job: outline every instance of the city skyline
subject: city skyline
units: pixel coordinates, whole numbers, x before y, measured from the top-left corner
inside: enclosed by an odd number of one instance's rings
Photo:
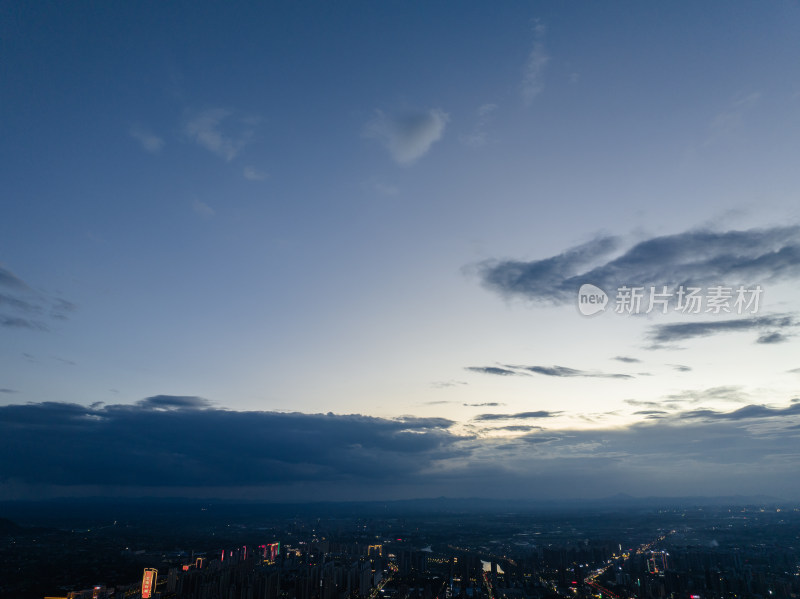
[[[589,498],[625,493],[637,496],[756,495],[800,499],[796,467],[800,425],[798,330],[800,323],[800,181],[796,166],[800,136],[800,7],[795,3],[673,3],[668,5],[517,3],[497,6],[468,2],[455,4],[178,4],[5,6],[2,10],[3,202],[0,262],[0,497],[10,499],[82,495],[366,499],[430,497]],[[608,303],[594,315],[582,314],[577,292],[586,284]],[[702,303],[687,309],[686,296],[693,290]]]

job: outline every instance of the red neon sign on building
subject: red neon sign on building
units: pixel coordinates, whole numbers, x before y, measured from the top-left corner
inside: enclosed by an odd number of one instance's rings
[[[157,573],[157,569],[151,568],[146,568],[144,571],[141,595],[142,599],[150,599],[152,595],[152,591],[156,583]]]

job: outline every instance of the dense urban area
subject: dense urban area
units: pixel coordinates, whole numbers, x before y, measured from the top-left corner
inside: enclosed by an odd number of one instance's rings
[[[0,596],[17,599],[63,597],[73,599],[138,598],[235,599],[531,599],[579,597],[656,599],[781,598],[800,597],[800,505],[660,505],[635,502],[588,506],[533,506],[475,501],[432,500],[385,504],[243,505],[190,502],[71,502],[3,505]]]

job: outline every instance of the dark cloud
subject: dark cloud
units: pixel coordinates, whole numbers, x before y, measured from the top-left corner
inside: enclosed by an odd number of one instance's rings
[[[485,402],[483,403],[464,403],[463,405],[466,407],[498,407],[506,404],[498,402]]]
[[[0,393],[9,394],[17,393],[18,391],[13,389],[7,388],[0,388]]]
[[[0,407],[0,481],[15,480],[33,484],[144,486],[162,487],[290,484],[305,481],[379,480],[395,477],[413,477],[440,460],[464,454],[458,444],[465,439],[449,431],[453,421],[440,418],[414,418],[386,419],[355,415],[313,414],[264,412],[239,412],[212,408],[207,400],[198,397],[157,395],[131,405],[86,406],[54,402]]]
[[[788,328],[797,326],[798,324],[794,317],[789,315],[766,315],[738,319],[720,320],[674,323],[659,325],[650,328],[649,337],[653,344],[652,348],[657,348],[665,344],[688,339],[707,336],[719,333],[757,331],[769,328],[782,327]]]
[[[491,367],[466,367],[465,369],[469,371],[487,374],[505,376],[515,375],[519,375],[520,373],[505,368]]]
[[[515,419],[526,419],[547,418],[559,415],[562,412],[538,411],[531,411],[529,412],[523,412],[512,414],[494,414],[490,413],[477,415],[472,419],[478,421],[508,420]]]
[[[611,359],[625,363],[641,363],[641,361],[642,360],[631,357],[625,356],[617,356]]]
[[[164,409],[200,409],[210,407],[212,403],[208,400],[200,397],[192,396],[157,395],[140,400],[136,405],[143,408]]]
[[[772,332],[770,333],[766,333],[760,336],[756,341],[757,343],[764,344],[770,344],[781,343],[789,340],[789,336],[779,332]]]
[[[528,262],[507,260],[484,263],[480,268],[481,277],[486,286],[505,295],[521,296],[529,300],[560,304],[574,301],[578,288],[585,283],[597,285],[608,293],[623,285],[676,287],[680,285],[748,285],[782,279],[800,278],[800,226],[720,232],[697,230],[649,239],[636,244],[617,257],[608,257],[622,244],[617,237],[600,237],[551,257]]]
[[[670,366],[677,371],[682,372],[688,372],[692,370],[692,368],[688,366],[684,365],[676,364],[671,364]]]

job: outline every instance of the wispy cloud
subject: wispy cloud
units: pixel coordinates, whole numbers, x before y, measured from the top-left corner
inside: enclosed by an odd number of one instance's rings
[[[8,388],[0,388],[0,393],[9,394],[13,394],[18,392],[17,390]]]
[[[32,314],[37,314],[42,312],[41,306],[16,296],[4,293],[0,293],[0,308],[11,309]]]
[[[532,411],[509,414],[486,413],[475,416],[472,420],[479,421],[511,420],[528,419],[541,419],[554,417],[562,413],[541,410],[539,411]]]
[[[719,401],[725,401],[742,402],[748,398],[749,394],[745,392],[741,386],[729,386],[719,386],[698,390],[685,390],[678,393],[667,395],[666,398],[672,402],[679,401],[689,401],[695,403],[710,401],[714,400]]]
[[[22,290],[27,290],[29,289],[28,285],[12,272],[0,266],[0,285],[13,289]]]
[[[547,376],[556,377],[568,377],[606,378],[623,379],[628,379],[635,378],[631,375],[614,373],[607,373],[591,371],[586,371],[560,366],[519,366],[514,368],[516,368]]]
[[[760,335],[756,341],[756,342],[760,344],[772,344],[781,343],[785,342],[789,340],[790,336],[784,333],[774,331]]]
[[[50,314],[51,317],[59,320],[66,320],[69,314],[73,313],[78,308],[75,304],[65,299],[56,297],[51,299]]]
[[[260,181],[264,180],[268,178],[268,174],[252,166],[245,166],[243,170],[243,175],[245,179],[252,181]]]
[[[192,205],[193,211],[200,216],[206,219],[209,219],[215,216],[215,210],[207,204],[199,200],[195,200]]]
[[[430,384],[433,388],[447,388],[451,387],[464,386],[468,384],[468,383],[464,381],[454,380],[449,380],[445,381],[436,381]]]
[[[522,82],[522,90],[523,98],[526,104],[530,105],[537,96],[541,93],[544,88],[543,74],[550,58],[546,50],[544,41],[546,32],[546,27],[538,19],[533,22],[532,30],[533,34],[533,45],[525,63]]]
[[[643,400],[626,399],[623,403],[636,407],[642,407],[659,408],[663,407],[664,403],[663,402]]]
[[[800,226],[774,227],[774,228],[719,232],[699,230],[652,238],[638,243],[615,258],[611,256],[621,244],[620,238],[607,236],[570,248],[555,256],[527,262],[506,260],[482,263],[479,269],[483,282],[488,288],[510,296],[519,296],[535,301],[559,304],[574,301],[580,284],[591,283],[609,292],[623,285],[676,287],[680,285],[749,285],[777,280],[800,279]]]
[[[635,378],[631,375],[615,373],[606,373],[594,371],[586,371],[560,366],[539,366],[505,365],[501,367],[482,366],[484,367],[467,367],[466,370],[479,373],[504,376],[517,375],[526,375],[531,373],[554,377],[576,377],[599,378],[628,379]]]
[[[478,148],[486,144],[488,135],[487,129],[494,117],[494,114],[498,107],[495,103],[488,103],[479,107],[477,111],[477,118],[471,133],[459,136],[459,140],[466,145],[473,148]]]
[[[18,328],[45,331],[49,329],[43,322],[16,316],[9,316],[0,314],[0,326],[12,328]]]
[[[478,373],[494,375],[505,376],[509,376],[523,374],[510,369],[495,367],[480,367],[473,366],[464,368],[469,371]]]
[[[220,108],[202,111],[193,115],[185,122],[184,133],[189,139],[228,162],[232,161],[241,151],[251,138],[254,133],[258,119],[250,117],[244,118],[236,118],[232,111]]]
[[[381,195],[386,196],[394,196],[399,194],[399,190],[396,186],[382,183],[376,181],[372,187],[375,191]]]
[[[636,358],[625,356],[617,356],[612,359],[625,363],[641,363],[641,360]]]
[[[155,134],[148,128],[138,124],[133,124],[129,129],[129,134],[141,144],[142,148],[151,153],[156,154],[160,152],[164,145],[164,140]]]
[[[0,267],[0,327],[45,331],[50,330],[45,321],[48,318],[55,320],[66,320],[70,314],[76,310],[75,304],[59,297],[52,296],[40,290],[35,290],[14,273],[4,267]]]
[[[704,337],[714,334],[735,332],[762,331],[768,330],[761,334],[759,339],[769,338],[773,334],[778,335],[777,341],[760,341],[766,343],[782,341],[784,337],[783,333],[772,331],[770,329],[784,329],[797,327],[799,323],[792,315],[766,315],[735,319],[673,323],[651,326],[648,335],[652,344],[650,349],[656,349],[668,344],[698,337]]]
[[[741,94],[736,97],[722,110],[713,118],[709,126],[709,134],[705,144],[710,144],[735,132],[742,124],[746,113],[753,109],[759,102],[761,98],[761,92],[754,92],[747,94]]]
[[[541,430],[542,427],[537,426],[533,425],[504,425],[506,426],[494,427],[488,430],[502,430],[514,432],[529,432],[535,430]]]
[[[670,414],[670,413],[662,410],[641,410],[634,412],[634,415],[647,416],[658,417]]]
[[[783,418],[789,416],[796,416],[800,415],[800,404],[795,403],[787,407],[780,408],[763,405],[748,405],[730,412],[723,412],[707,409],[703,409],[684,412],[674,416],[683,419],[724,420],[747,420],[771,418]]]
[[[378,109],[373,119],[366,126],[363,133],[364,137],[377,140],[389,151],[396,163],[403,165],[410,165],[426,154],[434,143],[442,138],[450,115],[439,109],[430,109],[425,111],[411,112],[396,116],[388,116]]]

